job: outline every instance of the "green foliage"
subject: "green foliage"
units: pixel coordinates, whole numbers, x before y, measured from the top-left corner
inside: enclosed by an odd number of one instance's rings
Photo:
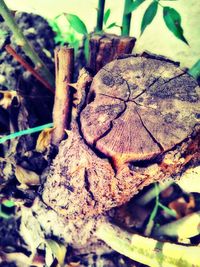
[[[109,17],[110,17],[111,12],[110,8],[108,9],[107,10],[104,15],[103,22],[105,26],[107,22]]]
[[[6,37],[8,34],[8,32],[0,29],[0,37]]]
[[[66,17],[69,23],[72,27],[73,29],[74,27],[74,30],[81,34],[85,35],[89,33],[88,32],[86,26],[82,20],[76,15],[72,14],[66,14]]]
[[[15,205],[15,203],[11,200],[4,200],[0,205],[0,218],[7,219],[8,219],[12,216],[10,212],[7,212],[3,210],[3,206],[7,208],[8,210],[10,209],[12,210]]]
[[[104,33],[107,29],[110,29],[114,27],[117,27],[117,24],[115,22],[111,23],[108,25],[107,24],[109,18],[111,13],[111,10],[109,9],[108,8],[104,15],[103,21],[105,28],[103,30]]]
[[[116,23],[114,23],[116,22],[112,23],[109,25],[108,25],[106,29],[109,29],[114,27],[118,27]]]
[[[125,15],[126,15],[132,12],[138,8],[145,0],[136,0],[134,1],[128,5],[126,5],[125,10]]]
[[[159,207],[160,208],[163,209],[166,213],[173,217],[176,217],[176,212],[163,205],[164,204],[160,203],[159,198],[159,192],[157,183],[154,184],[155,188],[154,187],[155,191],[155,195],[156,197],[155,201],[155,205],[151,213],[149,220],[147,224],[146,231],[145,230],[146,234],[146,235],[150,235],[151,233],[152,228],[154,224],[154,220],[158,212]]]
[[[89,35],[87,35],[84,41],[84,53],[86,61],[88,62],[89,58]]]
[[[23,135],[26,135],[41,131],[47,128],[49,128],[53,127],[53,123],[49,123],[47,124],[46,124],[32,128],[28,128],[28,129],[13,133],[9,135],[1,137],[0,140],[0,144],[1,144],[7,141],[8,140],[10,140]]]
[[[141,25],[141,34],[143,33],[146,28],[153,20],[157,12],[158,6],[158,2],[154,1],[156,2],[153,2],[149,5],[144,14]]]
[[[163,6],[159,3],[162,1],[178,1],[176,0],[153,0],[150,4],[146,10],[142,19],[141,28],[141,35],[149,24],[151,24],[157,13],[158,7],[163,8],[163,18],[168,29],[173,33],[175,37],[184,42],[188,45],[188,43],[186,39],[183,34],[183,30],[181,24],[181,17],[180,15],[175,9],[168,6]],[[136,10],[141,4],[145,2],[145,0],[137,0],[127,1],[125,0],[125,8],[124,17]],[[129,27],[127,25],[123,25],[124,29]],[[130,19],[125,22],[126,23],[130,23]]]
[[[192,67],[188,72],[188,73],[196,79],[199,79],[200,77],[200,58]]]
[[[75,55],[76,55],[79,47],[80,42],[76,35],[76,33],[74,29],[70,26],[67,28],[67,31],[63,31],[60,27],[57,20],[60,17],[64,15],[65,14],[62,14],[56,17],[52,20],[48,20],[49,25],[51,26],[53,31],[54,31],[56,35],[54,39],[55,43],[62,46],[63,45],[68,44],[72,47],[73,47],[75,51]]]
[[[164,7],[163,10],[163,16],[165,23],[168,28],[176,37],[184,42],[188,45],[188,43],[183,34],[183,30],[181,26],[181,17],[179,13],[174,9],[170,7]]]

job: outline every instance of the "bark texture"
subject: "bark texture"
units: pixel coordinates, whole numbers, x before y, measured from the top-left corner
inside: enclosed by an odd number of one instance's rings
[[[70,88],[69,84],[72,82],[72,78],[74,63],[74,49],[66,47],[57,47],[55,50],[55,58],[56,80],[56,87],[54,105],[53,111],[53,115],[54,129],[52,137],[52,144],[58,145],[65,135],[65,130],[69,128],[71,114],[70,112],[71,108],[70,95]]]
[[[100,70],[92,82],[88,99],[88,103],[73,122],[71,132],[68,138],[60,144],[59,152],[51,168],[44,187],[43,198],[44,202],[51,207],[66,219],[86,218],[93,217],[126,202],[142,188],[152,182],[170,178],[172,175],[176,180],[182,172],[192,164],[198,164],[200,153],[200,129],[199,125],[200,103],[200,89],[195,80],[178,67],[178,65],[166,59],[144,55],[130,57],[113,61]]]
[[[95,74],[96,73],[105,65],[115,59],[119,56],[124,54],[128,54],[132,53],[133,48],[135,44],[136,39],[132,37],[119,36],[115,35],[107,34],[105,35],[93,35],[90,39],[90,54],[89,65]]]

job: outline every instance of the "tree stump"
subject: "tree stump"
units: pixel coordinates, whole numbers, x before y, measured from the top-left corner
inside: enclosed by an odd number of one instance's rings
[[[89,42],[90,49],[89,66],[95,74],[105,65],[115,59],[119,56],[125,54],[131,54],[134,46],[135,44],[136,39],[132,37],[118,36],[113,34],[109,34],[101,35],[94,34],[90,39],[90,44]]]
[[[44,187],[42,198],[44,202],[66,219],[87,218],[93,217],[103,213],[111,208],[125,203],[143,187],[155,181],[171,178],[177,179],[181,173],[192,165],[198,164],[200,153],[200,89],[196,81],[183,70],[179,68],[177,63],[173,63],[169,60],[144,54],[140,56],[133,56],[112,61],[100,70],[94,78],[90,88],[87,102],[72,124],[71,131],[67,140],[63,141],[60,145],[58,154],[52,165]]]

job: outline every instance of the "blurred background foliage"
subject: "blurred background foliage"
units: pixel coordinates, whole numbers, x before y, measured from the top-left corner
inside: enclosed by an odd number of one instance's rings
[[[192,0],[162,1],[162,6],[169,6],[175,8],[181,15],[181,23],[184,30],[184,35],[189,44],[189,46],[174,37],[172,33],[168,30],[162,17],[162,10],[159,9],[155,18],[145,31],[141,37],[140,34],[140,27],[144,13],[152,0],[145,0],[143,4],[138,9],[133,12],[132,17],[130,36],[136,36],[137,40],[134,50],[136,52],[141,52],[145,50],[149,51],[153,53],[160,54],[171,58],[176,61],[180,61],[182,66],[189,67],[189,68],[200,58],[200,28],[199,19],[200,9],[199,0]],[[89,32],[94,30],[96,22],[96,11],[98,0],[89,0],[85,1],[77,0],[70,1],[62,0],[42,0],[29,0],[25,1],[17,0],[7,0],[6,2],[11,9],[35,13],[43,16],[51,20],[51,25],[55,20],[55,18],[64,12],[66,13],[75,14],[81,18],[86,25]],[[105,10],[111,8],[110,21],[120,25],[123,11],[124,1],[120,0],[110,1],[112,0],[107,0],[106,3]],[[66,19],[64,16],[60,16],[56,21],[57,24],[62,33],[69,33],[65,38],[70,39],[78,47],[78,40],[82,37],[73,31],[66,23]],[[114,27],[106,31],[108,32],[120,34],[120,30],[118,27]]]

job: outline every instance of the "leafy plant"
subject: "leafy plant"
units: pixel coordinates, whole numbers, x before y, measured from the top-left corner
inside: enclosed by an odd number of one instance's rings
[[[54,86],[54,78],[44,63],[29,43],[27,39],[25,37],[20,29],[19,29],[17,24],[12,14],[5,3],[4,0],[0,0],[0,15],[1,15],[12,32],[15,38],[17,45],[21,46],[27,56],[31,59],[35,66],[39,68],[42,75],[50,84],[53,88]]]
[[[58,18],[59,18],[62,16],[64,16],[64,14],[61,14],[57,16],[52,20],[48,20],[49,25],[53,28],[52,29],[56,34],[55,38],[54,39],[55,43],[62,46],[66,44],[68,44],[72,47],[73,47],[75,51],[75,55],[76,55],[80,44],[80,40],[77,38],[75,30],[70,26],[68,27],[66,31],[63,31],[60,27],[58,22]]]
[[[153,0],[149,5],[146,10],[143,16],[140,30],[142,35],[147,26],[151,24],[157,13],[159,7],[163,9],[163,18],[166,25],[169,31],[171,31],[174,35],[174,36],[184,42],[188,45],[188,41],[186,39],[183,34],[183,29],[181,25],[181,17],[179,13],[175,9],[168,6],[164,6],[159,2],[164,1],[177,1],[175,0]],[[134,11],[143,3],[146,1],[144,0],[125,0],[124,11],[122,23],[122,27],[121,34],[124,35],[129,35],[130,32],[131,14]]]

